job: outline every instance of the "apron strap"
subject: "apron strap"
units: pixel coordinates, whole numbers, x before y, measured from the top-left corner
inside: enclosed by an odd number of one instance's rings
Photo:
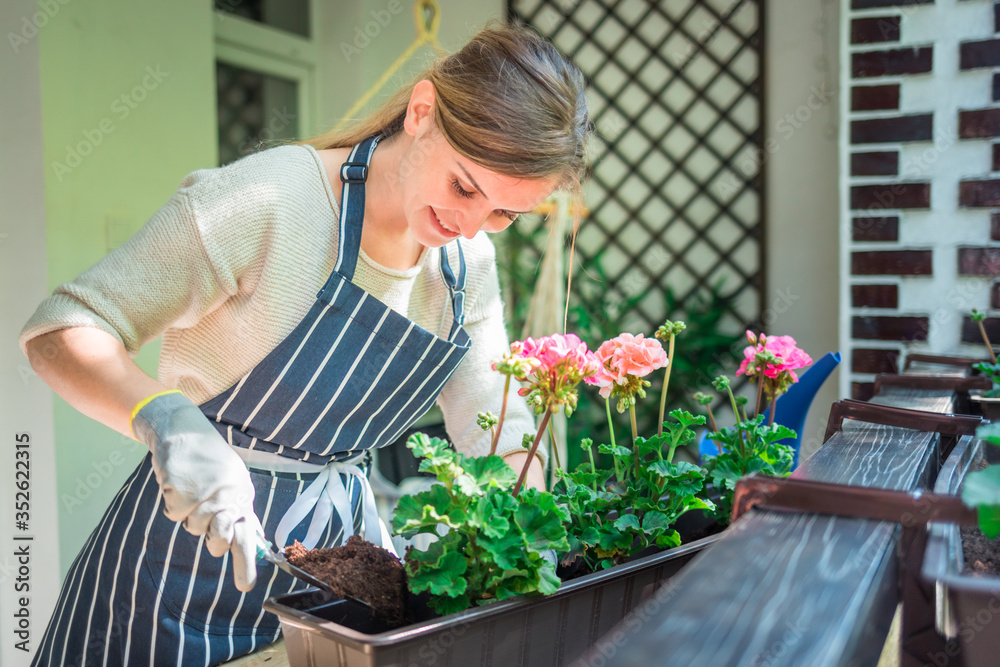
[[[325,467],[308,487],[291,505],[280,520],[275,533],[275,543],[278,548],[285,548],[290,532],[314,509],[303,544],[306,549],[314,549],[336,510],[343,529],[343,541],[354,534],[351,498],[341,479],[342,473],[356,478],[361,485],[364,522],[364,539],[395,554],[391,541],[379,518],[373,492],[366,474],[353,462],[334,462]]]
[[[440,247],[440,261],[443,280],[451,293],[454,317],[449,340],[454,340],[455,336],[464,323],[464,304],[467,273],[464,255],[460,242],[456,240],[455,243],[458,250],[459,260],[459,272],[457,278],[452,269],[449,260],[446,246]]]
[[[372,154],[380,139],[381,135],[375,135],[362,141],[353,148],[347,161],[341,166],[340,177],[344,185],[341,198],[337,261],[334,268],[334,273],[338,273],[349,280],[353,280],[360,248],[365,206],[365,186]]]

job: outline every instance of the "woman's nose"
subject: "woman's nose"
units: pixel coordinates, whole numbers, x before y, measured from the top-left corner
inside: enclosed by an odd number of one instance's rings
[[[486,222],[490,213],[484,213],[479,210],[471,210],[466,212],[457,214],[453,220],[453,227],[459,230],[462,236],[468,239],[472,239],[482,228]]]

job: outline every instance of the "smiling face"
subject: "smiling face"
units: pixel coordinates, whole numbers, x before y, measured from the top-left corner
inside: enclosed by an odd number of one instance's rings
[[[434,88],[429,80],[417,83],[411,98],[403,130],[412,138],[401,157],[399,175],[403,207],[410,233],[417,242],[424,246],[439,247],[460,236],[471,239],[480,231],[499,232],[509,226],[518,214],[530,212],[554,191],[558,183],[558,177],[534,180],[500,175],[476,164],[453,149],[434,122],[433,116],[434,102]]]

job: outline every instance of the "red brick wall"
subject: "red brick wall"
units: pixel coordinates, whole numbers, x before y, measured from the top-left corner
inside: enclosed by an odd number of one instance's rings
[[[843,0],[847,28],[842,34],[846,115],[841,125],[846,145],[843,152],[844,196],[842,263],[845,273],[841,334],[849,353],[842,392],[863,398],[869,396],[874,373],[894,371],[904,352],[916,349],[955,353],[973,351],[980,338],[967,317],[972,308],[995,310],[988,323],[1000,342],[1000,183],[1000,4],[979,0]]]

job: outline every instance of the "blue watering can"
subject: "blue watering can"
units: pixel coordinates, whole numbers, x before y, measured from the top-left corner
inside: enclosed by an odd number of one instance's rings
[[[775,422],[795,431],[797,435],[794,440],[786,440],[781,443],[792,447],[794,451],[793,469],[798,466],[802,432],[812,402],[818,390],[841,361],[840,352],[828,352],[801,375],[798,382],[791,386],[788,391],[779,398],[776,411]],[[699,440],[699,458],[718,455],[718,448],[715,442],[707,438],[708,431],[704,430]],[[764,412],[766,421],[768,421],[770,408]]]

